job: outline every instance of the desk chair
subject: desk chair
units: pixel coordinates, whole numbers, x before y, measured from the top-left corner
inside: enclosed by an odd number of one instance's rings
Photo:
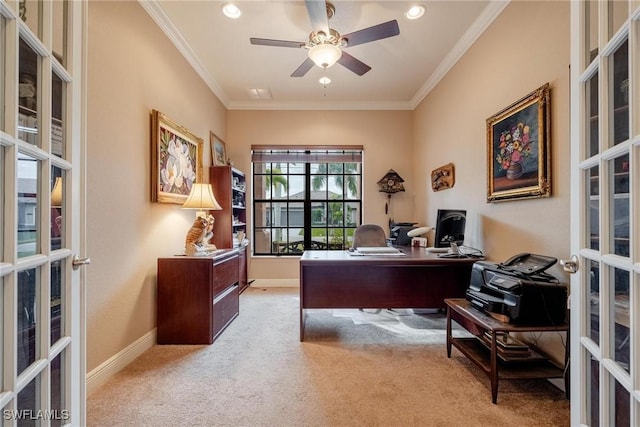
[[[373,224],[362,224],[355,229],[353,237],[353,241],[352,248],[365,247],[382,247],[387,246],[387,239],[384,230],[379,225]]]
[[[379,225],[373,224],[362,224],[355,229],[353,237],[353,242],[352,246],[355,250],[359,247],[380,247],[387,246],[387,239],[384,230]],[[383,309],[377,309],[374,314],[380,313]],[[365,311],[361,307],[359,311]]]

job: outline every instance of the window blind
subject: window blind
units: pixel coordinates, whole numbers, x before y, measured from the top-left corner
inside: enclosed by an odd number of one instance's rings
[[[320,147],[314,146],[258,146],[254,145],[251,147],[252,153],[252,162],[271,163],[275,162],[298,163],[362,163],[363,155],[363,146],[324,146]]]

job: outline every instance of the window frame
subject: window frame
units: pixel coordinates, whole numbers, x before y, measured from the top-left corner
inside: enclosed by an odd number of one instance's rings
[[[251,178],[252,182],[252,244],[253,256],[300,256],[306,250],[343,250],[350,246],[353,232],[362,222],[363,212],[363,150],[361,146],[324,146],[320,147],[262,146],[252,146]],[[302,226],[292,222],[292,213],[302,208]],[[339,220],[331,224],[332,205],[338,214]],[[280,186],[278,193],[266,188],[272,184]],[[312,214],[323,211],[322,221]],[[298,181],[295,189],[287,184]],[[263,232],[267,239],[256,239]],[[281,210],[275,219],[276,207]],[[291,236],[302,236],[292,240]],[[349,216],[344,215],[348,210]]]

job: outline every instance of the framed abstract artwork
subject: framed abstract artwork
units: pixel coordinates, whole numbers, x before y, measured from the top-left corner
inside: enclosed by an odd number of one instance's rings
[[[184,127],[173,121],[157,110],[153,110],[151,115],[152,127],[151,133],[152,145],[151,175],[152,202],[182,204],[187,198],[194,183],[202,181],[202,160],[203,140],[192,133]]]
[[[550,197],[551,192],[550,171],[551,167],[550,144],[550,114],[549,110],[550,96],[549,84],[547,83],[534,91],[487,119],[487,202],[493,202],[517,199]]]

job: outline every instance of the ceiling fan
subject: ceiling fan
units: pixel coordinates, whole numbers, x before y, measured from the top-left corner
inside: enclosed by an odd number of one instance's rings
[[[292,73],[290,77],[302,77],[315,65],[325,69],[338,63],[360,76],[368,72],[371,67],[342,50],[346,48],[398,35],[399,27],[396,20],[386,22],[344,35],[329,27],[328,21],[335,15],[335,7],[332,3],[321,0],[305,0],[307,10],[313,29],[307,42],[302,42],[257,38],[250,38],[251,44],[259,45],[308,49],[308,58]]]

